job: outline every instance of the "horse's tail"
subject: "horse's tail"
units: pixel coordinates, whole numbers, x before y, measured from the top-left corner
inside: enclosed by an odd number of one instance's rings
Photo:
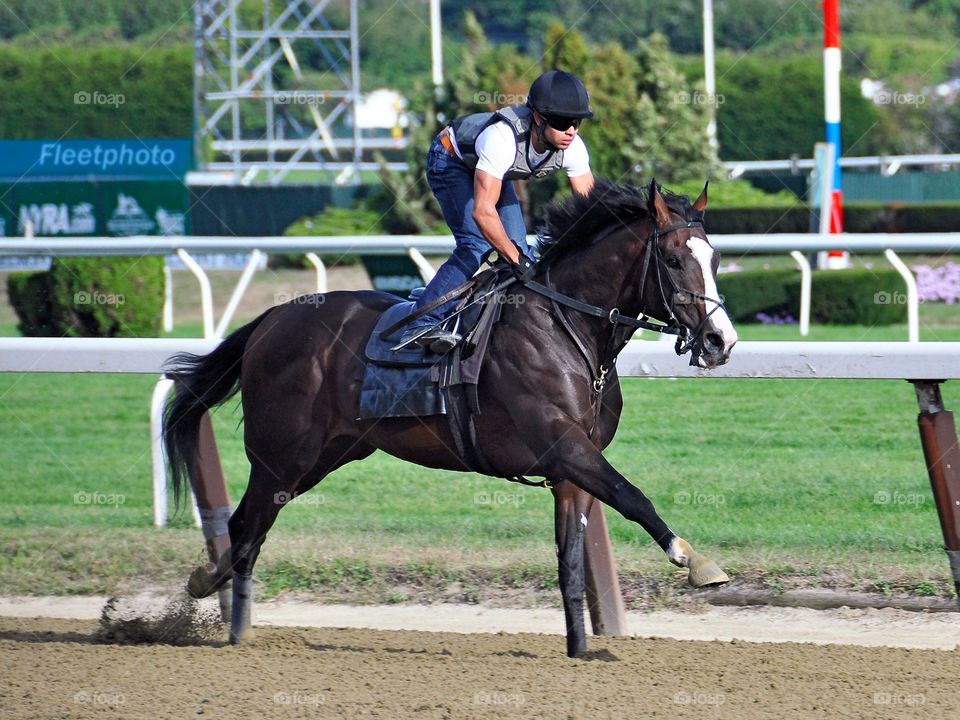
[[[177,381],[177,393],[165,410],[163,425],[163,439],[170,467],[176,505],[179,508],[184,479],[192,480],[196,471],[199,448],[199,430],[201,419],[206,411],[223,403],[239,391],[243,352],[249,338],[265,317],[268,311],[253,321],[229,335],[208,355],[182,353],[172,356],[165,365],[166,374]]]

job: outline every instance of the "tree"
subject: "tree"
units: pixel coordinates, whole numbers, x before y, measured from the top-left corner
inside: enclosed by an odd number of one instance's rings
[[[785,158],[795,154],[808,158],[815,143],[823,140],[823,66],[810,56],[777,61],[769,58],[743,58],[728,67],[718,67],[718,96],[725,100],[718,108],[718,135],[721,157],[728,160],[739,159],[747,160]],[[880,117],[872,103],[861,96],[858,81],[844,76],[841,81],[842,128],[842,152],[852,154],[868,154],[876,149],[883,136],[878,132]]]

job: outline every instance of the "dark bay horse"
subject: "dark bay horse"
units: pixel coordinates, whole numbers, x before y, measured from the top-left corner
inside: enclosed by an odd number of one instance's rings
[[[718,296],[715,280],[719,257],[705,237],[701,221],[707,204],[707,186],[695,202],[660,190],[654,181],[643,191],[599,181],[589,196],[576,196],[552,208],[534,282],[603,312],[591,314],[519,283],[510,288],[524,300],[506,304],[491,341],[478,386],[481,414],[475,419],[479,449],[499,476],[531,475],[548,479],[554,496],[559,579],[567,625],[567,651],[572,656],[584,653],[584,526],[595,498],[642,526],[675,565],[690,568],[690,583],[697,586],[726,582],[725,573],[670,530],[647,497],[606,461],[601,451],[614,439],[623,399],[608,350],[618,351],[633,332],[629,318],[657,317],[679,334],[677,351],[691,353],[691,362],[707,368],[725,363],[738,337]],[[181,388],[167,410],[163,432],[177,498],[197,465],[199,424],[203,414],[242,389],[245,448],[251,467],[247,488],[229,523],[231,549],[217,565],[195,570],[188,588],[195,597],[209,595],[233,578],[232,643],[250,636],[251,578],[258,553],[283,504],[275,498],[304,493],[342,465],[369,456],[377,447],[394,456],[429,468],[468,471],[445,416],[358,421],[358,359],[378,317],[396,298],[378,291],[330,292],[312,302],[294,302],[275,307],[232,334],[207,356],[179,355],[171,361]]]

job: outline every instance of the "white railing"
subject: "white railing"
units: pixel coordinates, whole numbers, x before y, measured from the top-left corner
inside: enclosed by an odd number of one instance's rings
[[[951,166],[960,165],[960,154],[916,154],[912,155],[841,157],[839,161],[841,168],[879,168],[883,174],[889,176],[895,174],[901,167],[916,166]],[[722,164],[730,172],[730,178],[736,178],[748,171],[788,170],[795,172],[802,170],[812,170],[815,166],[815,160],[811,158],[792,158],[776,160],[727,161]]]
[[[317,271],[317,292],[326,292],[326,270],[318,255],[356,254],[385,255],[407,254],[414,260],[425,279],[429,279],[431,270],[423,254],[447,254],[455,248],[452,236],[392,236],[290,237],[283,236],[229,237],[138,236],[123,238],[91,238],[81,237],[0,239],[0,256],[46,256],[177,255],[195,276],[201,287],[201,307],[205,337],[212,337],[225,331],[256,269],[259,253],[304,253]],[[804,254],[827,250],[883,253],[902,276],[907,290],[908,340],[919,341],[918,299],[913,275],[896,253],[943,253],[960,252],[960,233],[847,233],[836,235],[786,233],[758,235],[710,235],[711,243],[722,252],[753,254],[789,253],[802,272],[800,330],[802,337],[808,334],[811,291],[811,269]],[[205,272],[189,253],[233,253],[251,252],[258,258],[251,257],[219,322],[215,323],[212,297]],[[164,314],[164,330],[172,330],[172,309],[171,274],[167,272]],[[530,235],[527,240],[534,245],[538,238]]]

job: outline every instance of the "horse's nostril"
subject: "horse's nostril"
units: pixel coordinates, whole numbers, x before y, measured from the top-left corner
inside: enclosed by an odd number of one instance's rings
[[[722,350],[724,345],[722,336],[718,333],[714,332],[707,332],[704,337],[704,341],[705,349],[711,352],[716,352]]]

